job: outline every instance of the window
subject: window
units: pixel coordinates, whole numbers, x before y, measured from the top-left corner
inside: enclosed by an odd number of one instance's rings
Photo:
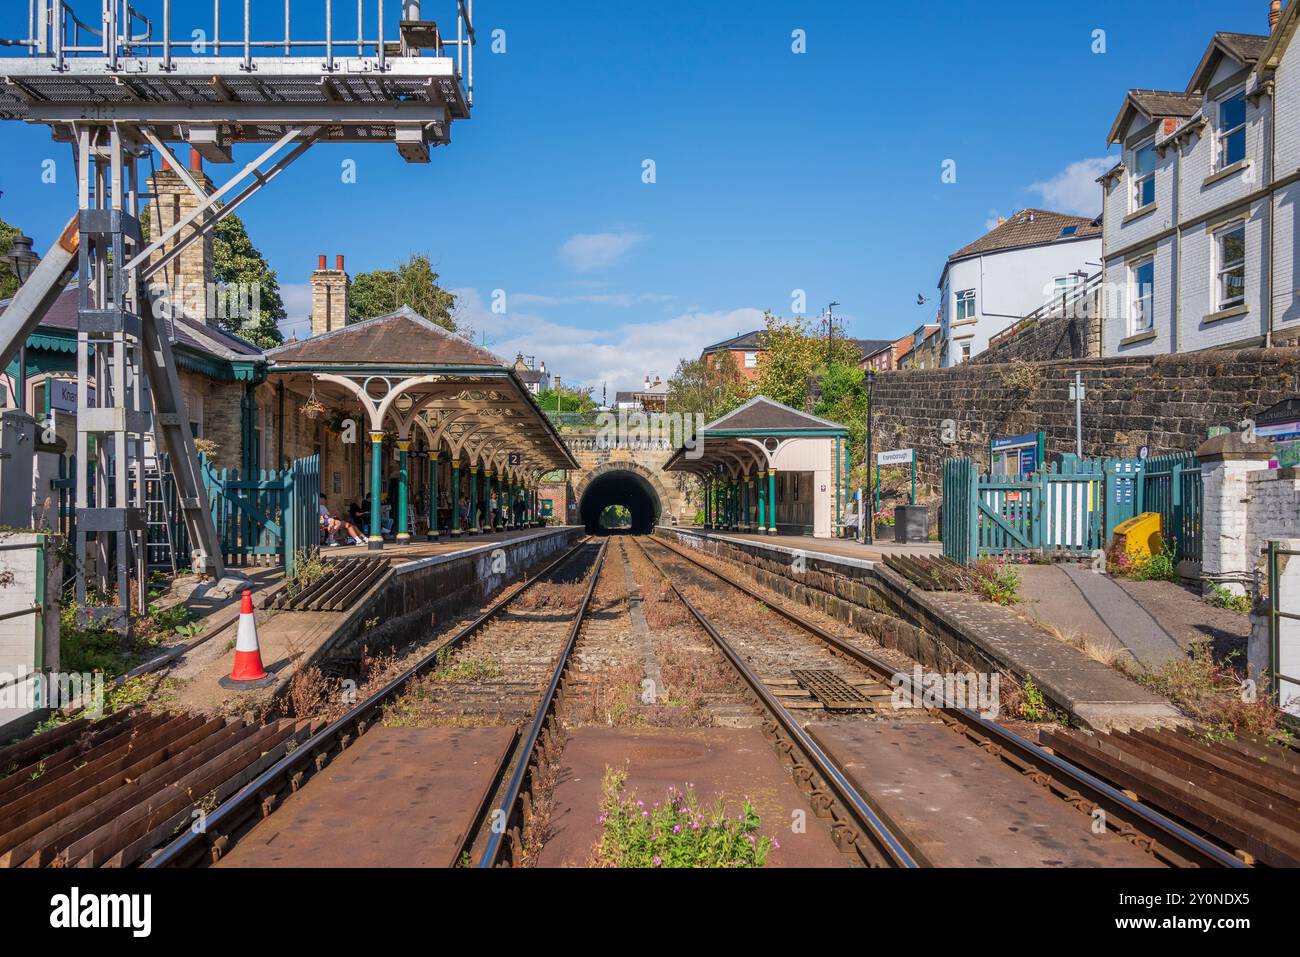
[[[745,368],[750,369],[756,368],[758,364],[757,359],[757,352],[745,352],[743,359]]]
[[[1075,236],[1079,227],[1076,225],[1062,227],[1058,238],[1066,238]]]
[[[974,319],[976,308],[976,294],[974,289],[959,291],[956,296],[955,322],[960,322]]]
[[[1155,143],[1154,138],[1135,148],[1133,152],[1132,168],[1130,174],[1132,186],[1131,210],[1135,211],[1155,202]]]
[[[1058,299],[1064,294],[1068,296],[1082,281],[1081,277],[1077,275],[1067,275],[1054,278],[1053,288],[1054,298]]]
[[[1215,234],[1217,308],[1221,310],[1244,304],[1245,299],[1245,222],[1237,222],[1222,229]]]
[[[1220,102],[1218,106],[1218,119],[1216,169],[1223,169],[1244,160],[1246,155],[1246,113],[1245,92],[1242,90]]]
[[[1152,329],[1154,325],[1153,304],[1154,282],[1154,258],[1148,258],[1132,265],[1130,275],[1130,299],[1131,303],[1130,320],[1131,334],[1139,334]]]
[[[961,352],[960,361],[964,362],[970,359],[971,355],[971,343],[965,343],[961,345]]]

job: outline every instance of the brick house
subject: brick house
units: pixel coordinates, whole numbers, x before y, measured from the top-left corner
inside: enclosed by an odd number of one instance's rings
[[[1293,42],[1300,14],[1294,1],[1284,11],[1277,0],[1271,4],[1268,34],[1219,33],[1213,37],[1183,90],[1129,90],[1107,140],[1123,149],[1121,161],[1100,179],[1104,193],[1104,250],[1106,301],[1102,335],[1105,356],[1132,356],[1278,344],[1300,340],[1300,280],[1295,253],[1300,184],[1300,55]]]

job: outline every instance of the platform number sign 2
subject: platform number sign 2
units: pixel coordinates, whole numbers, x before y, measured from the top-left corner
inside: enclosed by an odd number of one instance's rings
[[[510,452],[508,455],[508,464],[512,466],[519,466],[522,462],[522,454],[519,452]]]

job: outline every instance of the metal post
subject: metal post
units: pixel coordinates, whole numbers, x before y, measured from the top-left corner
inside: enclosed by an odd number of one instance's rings
[[[458,458],[451,461],[452,479],[452,515],[451,536],[457,539],[461,534],[461,511],[459,502],[460,496],[460,474],[461,464]]]
[[[1085,395],[1081,372],[1075,371],[1075,381],[1070,388],[1070,397],[1075,403],[1076,435],[1076,454],[1081,460],[1083,456],[1082,407]]]
[[[429,541],[437,541],[439,536],[437,511],[438,497],[437,481],[438,463],[438,452],[432,448],[429,452],[429,479],[427,492],[428,498],[428,525],[429,529],[427,537]]]
[[[252,72],[251,37],[251,0],[244,0],[244,58],[243,69]]]
[[[333,72],[334,67],[333,63],[332,16],[332,4],[333,0],[326,0],[325,7],[325,14],[326,18],[325,29],[325,51],[326,53],[324,65],[325,69],[329,72]]]
[[[163,9],[162,48],[162,70],[169,72],[172,68],[172,60],[170,39],[171,27],[171,0],[164,0]]]
[[[213,56],[220,56],[220,0],[214,0],[214,16],[213,39]]]
[[[763,493],[763,485],[767,474],[766,470],[759,470],[757,478],[757,484],[756,491],[758,510],[758,533],[763,535],[766,531],[766,520],[765,497]]]
[[[479,466],[471,465],[469,471],[469,503],[470,507],[469,524],[466,534],[474,534],[480,531],[478,512],[478,480]]]
[[[867,491],[872,493],[870,515],[866,523],[866,544],[874,544],[874,517],[878,507],[877,495],[873,490],[871,478],[875,466],[873,451],[872,415],[874,385],[874,374],[872,370],[868,370],[866,375],[867,393],[866,426],[866,445]],[[866,498],[862,504],[866,506]]]
[[[396,523],[396,537],[398,545],[406,545],[410,543],[410,536],[408,524],[408,486],[409,476],[408,472],[410,440],[398,440],[397,445],[399,456],[397,514]]]
[[[768,475],[768,497],[769,501],[768,508],[769,521],[768,534],[772,535],[776,535],[778,530],[777,523],[776,476],[777,470],[773,468],[769,468]]]
[[[380,550],[383,546],[381,515],[380,489],[382,478],[382,446],[384,431],[370,431],[372,455],[370,489],[371,499],[370,522],[370,533],[368,537],[368,547],[372,550]]]

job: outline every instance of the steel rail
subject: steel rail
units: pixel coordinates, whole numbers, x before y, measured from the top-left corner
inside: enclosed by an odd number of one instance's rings
[[[499,804],[502,813],[501,826],[492,828],[477,865],[480,868],[496,867],[509,826],[509,822],[515,811],[531,768],[547,720],[551,715],[557,699],[557,694],[566,672],[605,560],[609,544],[607,539],[601,545],[582,601],[575,615],[565,643],[545,694],[536,712],[508,785]]]
[[[269,789],[277,791],[280,783],[305,770],[310,759],[320,770],[321,761],[338,742],[345,748],[366,729],[368,721],[385,701],[399,691],[412,679],[436,664],[441,653],[462,643],[498,616],[516,599],[576,556],[586,545],[585,538],[529,579],[518,585],[478,617],[345,714],[312,736],[230,797],[206,817],[205,826],[201,832],[187,831],[142,865],[145,869],[184,865],[203,842],[211,849],[217,841],[245,823],[249,812],[261,800],[260,795]],[[228,823],[231,829],[223,835],[222,826]]]
[[[664,569],[638,540],[637,545],[646,559],[659,571],[669,586],[736,669],[762,704],[807,757],[815,769],[857,821],[861,830],[891,865],[904,868],[914,868],[931,865],[922,852],[882,810],[877,807],[850,782],[842,770],[766,687],[713,625],[680,590]]]
[[[1133,827],[1150,839],[1167,843],[1169,851],[1199,866],[1248,867],[1243,861],[1158,811],[1130,798],[1119,790],[1090,773],[969,709],[950,707],[925,707],[961,726],[969,737],[986,739],[980,746],[1000,757],[1010,755],[1046,773],[1055,775],[1059,781],[1080,792],[1110,816]],[[917,688],[913,676],[899,672],[880,658],[771,602],[770,598],[724,575],[673,545],[655,537],[656,544],[731,585],[868,669],[890,684],[905,686],[914,701],[924,701],[925,688]]]

